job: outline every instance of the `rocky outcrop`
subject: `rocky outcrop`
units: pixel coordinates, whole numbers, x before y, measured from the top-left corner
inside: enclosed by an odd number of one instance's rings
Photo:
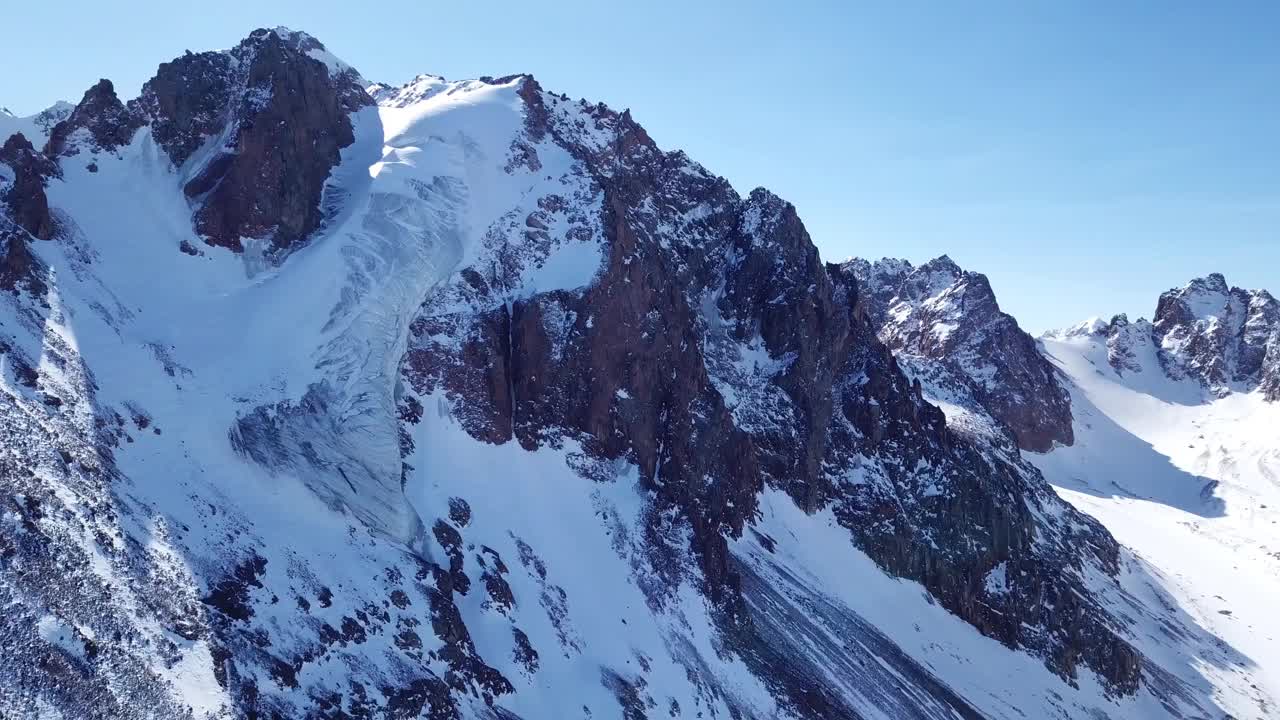
[[[973,392],[990,414],[1010,428],[1021,448],[1044,453],[1056,444],[1069,445],[1073,442],[1071,403],[1051,364],[1041,355],[1034,339],[1021,329],[1013,317],[1001,311],[986,276],[963,270],[944,255],[917,268],[902,260],[885,259],[874,262],[855,258],[844,265],[864,285],[869,316],[877,328],[880,339],[894,351],[924,357],[947,365],[957,377],[969,379]]]
[[[55,224],[45,191],[47,180],[57,174],[57,167],[45,156],[37,151],[22,134],[15,134],[6,140],[0,150],[0,162],[9,168],[10,172],[0,176],[0,200],[4,205],[11,220],[32,236],[44,240],[51,239],[55,232]]]
[[[323,221],[322,201],[326,182],[340,159],[340,150],[354,141],[351,113],[372,103],[355,71],[331,57],[313,37],[282,29],[256,31],[229,52],[189,53],[161,66],[137,99],[124,106],[110,81],[103,79],[88,91],[78,105],[51,132],[43,152],[54,160],[84,152],[111,152],[129,143],[138,129],[149,124],[153,137],[183,174],[186,193],[194,205],[195,226],[208,243],[240,251],[246,238],[267,241],[268,257],[277,257],[315,232]]]
[[[1280,398],[1275,389],[1280,383],[1280,355],[1276,351],[1280,329],[1280,304],[1267,290],[1247,290],[1229,286],[1223,276],[1217,273],[1193,280],[1183,287],[1170,290],[1161,295],[1151,327],[1152,338],[1159,351],[1159,358],[1166,372],[1175,379],[1189,378],[1197,380],[1213,394],[1220,396],[1236,391],[1262,390],[1270,401]]]
[[[175,166],[182,167],[201,146],[221,133],[227,121],[228,110],[232,102],[234,58],[227,52],[188,53],[182,57],[160,65],[155,75],[144,84],[141,95],[133,103],[136,109],[148,118],[154,140],[166,151]]]
[[[1105,339],[1108,362],[1119,376],[1154,372],[1177,381],[1189,381],[1201,385],[1210,396],[1221,397],[1236,392],[1260,392],[1267,401],[1280,400],[1280,304],[1267,290],[1246,290],[1228,285],[1223,275],[1214,273],[1160,294],[1154,322],[1141,318],[1131,322],[1126,314],[1118,314],[1108,322],[1095,319],[1070,328],[1050,333],[1053,337],[1094,336]]]
[[[861,455],[885,458],[884,465],[863,469],[834,510],[871,556],[892,573],[919,580],[949,609],[988,634],[1010,645],[1033,647],[1057,671],[1071,677],[1079,663],[1096,669],[1124,693],[1136,688],[1141,672],[1139,656],[1128,644],[1105,629],[1107,613],[1086,595],[1070,589],[1087,567],[1094,564],[1114,573],[1119,547],[1099,524],[1080,515],[1065,525],[1037,520],[1055,514],[1062,503],[1014,449],[974,444],[951,431],[941,410],[920,400],[920,383],[908,381],[888,347],[876,340],[877,329],[866,308],[874,299],[862,293],[855,269],[847,264],[830,269],[852,304],[862,312],[857,348],[837,389],[847,424],[858,431],[833,444]],[[1066,642],[1040,644],[1026,628],[1039,626]],[[1037,553],[1036,544],[1047,541],[1055,549]],[[1047,608],[1065,601],[1066,616]],[[981,530],[969,524],[967,518],[982,517]],[[1091,547],[1082,557],[1075,548]]]
[[[6,218],[0,217],[0,290],[11,292],[23,288],[34,295],[42,295],[46,287],[42,276],[44,272],[39,260],[33,254],[24,233],[14,228]]]
[[[353,70],[329,60],[322,45],[306,34],[280,29],[256,31],[231,51],[189,54],[161,65],[155,77],[146,84],[135,108],[152,124],[155,139],[187,176],[185,191],[196,205],[195,226],[209,244],[242,251],[244,239],[264,239],[277,254],[303,241],[319,228],[323,219],[321,204],[326,180],[340,159],[340,150],[355,141],[350,113],[373,103]]]
[[[1142,358],[1152,353],[1152,330],[1150,322],[1140,317],[1136,322],[1130,322],[1126,314],[1121,313],[1115,316],[1100,332],[1105,332],[1109,364],[1121,375],[1140,372],[1144,370]]]
[[[453,399],[459,419],[474,437],[492,442],[514,440],[530,450],[564,437],[580,438],[590,455],[583,459],[583,472],[600,475],[619,457],[634,462],[659,501],[653,511],[653,547],[672,527],[660,517],[676,512],[693,529],[708,590],[715,599],[732,600],[735,580],[729,569],[726,537],[741,533],[762,483],[756,450],[747,435],[735,425],[704,364],[696,329],[700,321],[697,290],[711,281],[714,260],[693,254],[682,257],[660,250],[657,218],[706,206],[718,208],[723,224],[713,229],[720,253],[726,252],[738,202],[726,182],[708,175],[684,175],[684,159],[661,152],[629,117],[601,110],[596,120],[613,131],[608,145],[587,146],[579,135],[557,126],[532,78],[524,91],[539,103],[528,110],[530,142],[550,136],[569,147],[588,172],[577,196],[547,195],[535,199],[512,237],[493,235],[492,255],[460,273],[457,281],[438,288],[414,326],[405,372],[411,386],[423,397],[439,390]],[[609,248],[597,282],[580,292],[559,291],[514,298],[528,273],[560,245],[597,243],[603,233]],[[563,237],[552,237],[544,227],[568,227]],[[667,572],[679,572],[679,563],[654,563]],[[528,162],[537,155],[514,148]],[[655,192],[655,182],[666,184],[665,192]]]
[[[1272,402],[1280,401],[1280,333],[1273,333],[1267,342],[1265,355],[1262,367],[1260,371],[1260,378],[1258,388],[1267,400]]]
[[[103,79],[88,90],[72,112],[52,129],[44,151],[51,158],[58,158],[77,154],[83,150],[110,152],[129,143],[135,133],[143,124],[141,119],[121,102],[117,96],[111,81]]]
[[[45,191],[46,180],[57,172],[56,166],[43,155],[35,150],[23,134],[15,134],[6,140],[0,150],[0,289],[11,291],[23,286],[35,295],[43,294],[44,288],[43,271],[29,244],[30,239],[49,240],[56,234],[56,224],[50,209]]]

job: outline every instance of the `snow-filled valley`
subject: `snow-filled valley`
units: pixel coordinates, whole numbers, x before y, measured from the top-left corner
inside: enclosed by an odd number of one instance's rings
[[[1243,668],[1210,670],[1223,702],[1235,717],[1269,717],[1275,714],[1280,693],[1280,631],[1273,600],[1280,591],[1280,450],[1275,429],[1280,428],[1280,406],[1264,401],[1259,393],[1236,393],[1217,399],[1192,380],[1171,380],[1162,370],[1154,352],[1139,356],[1133,368],[1119,373],[1108,361],[1105,338],[1088,332],[1054,334],[1043,339],[1045,354],[1071,378],[1077,444],[1031,458],[1065,499],[1103,522],[1119,540],[1158,571],[1159,580],[1192,619],[1241,656]]]
[[[175,58],[127,105],[105,84],[38,117],[0,119],[0,367],[0,718],[210,718],[1266,718],[1280,711],[1280,632],[1269,602],[1280,589],[1280,405],[1264,401],[1265,372],[1249,365],[1254,339],[1232,351],[1228,392],[1216,392],[1188,370],[1171,380],[1156,343],[1143,335],[1118,364],[1102,323],[1033,341],[999,310],[986,280],[943,258],[919,269],[891,260],[879,274],[822,263],[793,206],[760,188],[745,197],[681,152],[662,151],[629,114],[546,91],[529,75],[453,82],[424,74],[399,87],[367,83],[304,32],[259,29],[235,49]],[[1179,352],[1227,321],[1161,330]],[[1264,308],[1236,323],[1263,337],[1270,306],[1255,299],[1217,307]]]

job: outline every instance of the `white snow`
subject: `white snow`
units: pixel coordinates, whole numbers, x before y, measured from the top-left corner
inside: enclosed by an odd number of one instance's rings
[[[115,455],[128,484],[126,498],[187,531],[166,541],[180,545],[172,554],[193,564],[173,571],[200,593],[195,577],[219,577],[235,559],[218,551],[249,527],[270,585],[314,597],[314,582],[299,574],[299,567],[352,594],[349,603],[380,602],[390,590],[368,583],[366,570],[403,564],[406,544],[424,547],[419,510],[402,491],[395,397],[409,323],[435,284],[481,252],[489,228],[507,226],[509,212],[543,193],[574,188],[567,151],[539,145],[540,171],[507,168],[512,141],[523,129],[523,108],[514,83],[464,82],[407,106],[370,108],[353,116],[356,143],[345,149],[325,191],[345,200],[312,241],[275,268],[204,244],[194,234],[181,176],[144,128],[128,146],[65,165],[64,176],[49,183],[50,203],[67,223],[67,238],[32,246],[53,271],[47,334],[59,338],[91,365],[98,408],[140,407],[163,434],[137,432]],[[579,288],[589,282],[605,257],[599,236],[578,243],[559,236],[555,225],[526,292]],[[154,658],[156,671],[196,710],[219,708],[228,698],[214,678],[208,645],[203,641],[182,643],[177,663]],[[258,414],[279,433],[272,462],[265,466],[234,450],[229,436],[251,447],[264,444],[237,424]],[[287,644],[295,631],[313,639],[313,630],[296,628],[298,607],[288,598],[262,612]],[[332,685],[345,676],[344,661],[336,656],[306,666],[302,679]],[[39,346],[31,348],[51,386],[74,382]],[[94,405],[83,403],[63,411],[82,413],[86,437],[93,434]],[[103,559],[98,571],[117,586],[126,570]],[[336,599],[332,608],[314,611],[338,625],[347,607]],[[184,240],[203,252],[195,258],[177,249]],[[517,554],[503,552],[509,564],[519,565]]]
[[[1122,542],[1159,573],[1164,590],[1171,594],[1191,619],[1248,661],[1244,667],[1230,669],[1206,662],[1203,671],[1214,680],[1214,700],[1238,719],[1271,717],[1280,696],[1280,619],[1274,600],[1280,596],[1280,450],[1274,430],[1280,426],[1280,405],[1265,403],[1259,394],[1238,393],[1214,400],[1192,380],[1174,381],[1163,375],[1152,352],[1139,358],[1143,372],[1118,375],[1107,362],[1105,338],[1076,335],[1044,339],[1046,355],[1071,377],[1076,444],[1041,455],[1028,455],[1065,499],[1100,520]],[[1185,652],[1214,652],[1189,648]]]
[[[1086,320],[1064,329],[1050,332],[1049,335],[1055,337],[1067,338],[1081,336],[1089,336],[1098,334],[1105,331],[1108,327],[1108,323],[1099,317],[1095,316]]]
[[[602,267],[605,255],[603,244],[599,242],[590,243],[565,243],[556,246],[542,263],[523,276],[524,282],[520,295],[527,296],[556,289],[577,289],[589,285]]]
[[[81,658],[85,657],[85,648],[75,629],[64,621],[52,615],[44,615],[37,623],[37,633],[44,641],[53,644],[74,655]]]
[[[275,403],[298,403],[309,388],[322,388],[332,415],[318,423],[286,417],[284,422],[307,422],[307,440],[331,468],[326,472],[292,462],[276,471],[295,474],[321,493],[392,536],[409,539],[417,521],[400,495],[400,465],[393,394],[409,321],[430,288],[478,253],[486,230],[523,200],[532,185],[565,175],[571,162],[564,150],[543,147],[541,173],[505,171],[511,142],[523,126],[523,112],[514,84],[466,83],[407,107],[369,108],[354,116],[357,139],[328,183],[351,197],[341,213],[308,246],[289,257],[283,268],[247,269],[241,258],[214,247],[195,258],[176,251],[180,240],[203,246],[191,233],[190,210],[167,160],[144,129],[128,148],[99,157],[96,175],[75,162],[49,188],[50,202],[76,221],[84,259],[62,252],[63,243],[36,248],[59,273],[65,293],[80,296],[73,336],[94,364],[106,403],[137,402],[194,448],[225,437],[238,418]],[[578,287],[587,283],[601,263],[603,250],[599,242],[555,244],[524,292]],[[148,382],[161,368],[152,348],[163,348],[167,359],[190,373],[171,387]],[[197,417],[184,410],[194,401],[203,409]],[[217,465],[228,461],[213,449]]]
[[[60,101],[39,113],[28,116],[16,116],[6,111],[0,113],[0,146],[14,133],[22,133],[37,150],[41,150],[48,139],[49,133],[57,122],[65,118],[75,108],[72,103]]]
[[[754,538],[735,543],[734,552],[778,587],[788,587],[788,577],[798,579],[808,595],[796,595],[794,599],[803,614],[822,624],[822,616],[810,612],[809,607],[831,603],[864,619],[901,649],[970,702],[988,718],[1062,717],[1103,717],[1099,711],[1116,718],[1167,717],[1165,709],[1146,691],[1125,699],[1109,698],[1093,674],[1084,670],[1075,689],[1064,684],[1036,658],[1010,650],[941,608],[918,583],[889,577],[850,542],[848,533],[827,510],[808,516],[787,496],[778,490],[767,490],[761,498],[760,520],[753,526],[776,543],[771,553]],[[857,708],[871,717],[884,717],[874,705]],[[861,645],[856,638],[842,637],[854,649]],[[844,629],[830,626],[825,630],[840,637]],[[854,695],[869,692],[867,688],[847,688]]]
[[[989,594],[1002,594],[1008,592],[1007,575],[1007,562],[1002,562],[986,574],[984,581],[984,587]]]
[[[413,433],[417,451],[407,461],[417,467],[405,491],[425,519],[442,514],[452,496],[468,500],[474,512],[463,533],[468,542],[495,549],[512,572],[506,576],[516,598],[516,606],[505,614],[483,608],[484,592],[472,592],[459,604],[480,654],[517,684],[517,693],[502,697],[498,703],[524,718],[578,717],[586,706],[594,716],[616,717],[618,700],[599,681],[603,667],[632,678],[641,656],[651,669],[645,673],[650,692],[665,705],[674,698],[686,714],[710,717],[729,712],[722,701],[709,700],[690,678],[677,650],[690,642],[703,658],[715,658],[714,633],[705,599],[686,583],[659,608],[645,591],[649,571],[638,547],[645,496],[639,489],[636,467],[621,461],[612,466],[612,481],[592,482],[569,469],[581,450],[570,441],[560,450],[545,448],[529,453],[513,442],[495,446],[472,439],[449,415],[448,400],[435,396],[421,399],[427,411]],[[722,658],[709,666],[725,686],[762,716],[777,716],[778,708],[764,687],[736,661]],[[524,631],[539,654],[540,669],[531,678],[513,659],[512,626]]]
[[[794,405],[773,379],[787,369],[796,358],[790,353],[777,357],[772,356],[759,332],[744,340],[735,337],[732,330],[733,324],[721,315],[719,306],[724,290],[720,287],[707,290],[700,299],[699,308],[704,331],[703,350],[709,378],[731,412],[738,427],[748,430],[763,427],[788,427]]]

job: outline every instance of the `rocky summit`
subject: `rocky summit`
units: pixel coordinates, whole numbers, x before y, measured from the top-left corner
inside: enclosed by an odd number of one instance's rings
[[[1171,376],[1196,378],[1217,395],[1261,388],[1269,400],[1280,399],[1280,305],[1267,290],[1250,291],[1228,286],[1223,275],[1215,273],[1192,281],[1182,288],[1171,290],[1161,295],[1151,327],[1152,337],[1159,348],[1162,365]]]
[[[1142,318],[1131,322],[1126,314],[1115,315],[1108,323],[1099,320],[1050,335],[1061,338],[1095,335],[1106,338],[1108,361],[1117,373],[1143,373],[1157,365],[1159,376],[1175,382],[1188,381],[1213,399],[1231,395],[1257,393],[1267,401],[1280,400],[1280,303],[1265,289],[1248,290],[1229,286],[1222,274],[1212,273],[1160,294],[1152,321]]]
[[[1270,295],[1226,289],[1219,275],[1162,298],[1156,321],[1089,329],[1057,354],[1001,311],[989,281],[943,257],[917,267],[903,261],[824,263],[795,206],[762,187],[744,194],[682,152],[663,148],[629,112],[555,93],[527,74],[454,81],[423,74],[403,85],[370,83],[305,32],[258,29],[230,50],[187,54],[161,64],[137,97],[123,102],[105,79],[74,105],[0,125],[25,128],[0,149],[0,603],[0,716],[134,718],[1192,718],[1273,705],[1265,657],[1252,661],[1187,604],[1178,586],[1064,490],[1115,437],[1094,438],[1104,414],[1069,359],[1097,350],[1116,374],[1149,372],[1148,350],[1171,376],[1276,399],[1276,304]]]
[[[928,359],[930,367],[945,366],[953,377],[952,382],[965,384],[986,410],[1012,432],[1020,448],[1044,453],[1056,444],[1071,446],[1073,439],[1071,406],[1068,398],[1049,362],[1041,355],[1033,338],[1021,329],[1013,317],[1001,311],[986,276],[963,270],[945,255],[915,268],[907,261],[886,259],[874,262],[854,258],[844,266],[860,280],[867,294],[869,314],[882,341],[896,353]]]

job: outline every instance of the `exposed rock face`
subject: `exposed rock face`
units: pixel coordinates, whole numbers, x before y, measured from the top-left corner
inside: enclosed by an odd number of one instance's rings
[[[700,292],[724,276],[714,264],[729,248],[740,203],[725,181],[705,174],[684,174],[688,160],[661,152],[630,117],[599,109],[594,120],[609,132],[607,143],[589,147],[579,134],[563,127],[531,78],[522,94],[536,104],[528,109],[528,143],[550,137],[571,149],[589,175],[576,182],[577,196],[550,195],[533,199],[521,226],[511,228],[521,241],[494,234],[490,254],[434,293],[414,328],[405,371],[412,387],[424,397],[439,388],[456,401],[455,411],[473,436],[493,442],[517,441],[528,450],[566,436],[582,439],[592,456],[583,460],[586,473],[603,473],[617,457],[635,462],[660,500],[652,530],[656,539],[672,529],[656,522],[665,512],[678,511],[694,530],[709,590],[718,598],[731,598],[735,580],[729,570],[725,536],[740,533],[762,483],[756,448],[734,423],[704,363],[698,334]],[[515,298],[527,275],[560,245],[596,245],[605,236],[609,250],[599,281],[581,293],[556,292]],[[661,215],[677,215],[708,206],[721,223],[708,228],[718,246],[712,258],[663,252],[658,245]],[[526,162],[538,160],[523,149],[513,149]],[[567,228],[559,238],[547,233],[551,226]],[[705,232],[701,223],[688,232]]]
[[[1280,333],[1273,333],[1267,342],[1265,356],[1261,370],[1258,387],[1266,399],[1273,402],[1280,401]]]
[[[1261,388],[1269,400],[1280,398],[1276,391],[1280,369],[1280,355],[1276,354],[1277,336],[1280,331],[1280,303],[1265,290],[1247,290],[1228,286],[1224,277],[1217,273],[1194,279],[1184,287],[1168,291],[1160,296],[1152,329],[1152,339],[1159,348],[1161,363],[1172,378],[1196,378],[1211,392],[1220,396],[1238,390]]]
[[[1128,644],[1104,629],[1106,612],[1085,597],[1068,589],[1080,572],[1094,561],[1114,572],[1118,549],[1114,540],[1096,522],[1076,514],[1062,524],[1042,521],[1062,507],[1056,496],[1013,446],[970,444],[949,429],[941,411],[920,401],[920,383],[909,384],[886,346],[874,341],[875,323],[861,322],[862,350],[851,357],[857,361],[837,387],[849,423],[864,436],[851,444],[857,452],[895,458],[882,466],[883,475],[869,483],[859,483],[835,511],[874,557],[892,572],[921,580],[947,607],[986,633],[1008,644],[1037,646],[1026,632],[1027,625],[1048,627],[1071,648],[1054,648],[1054,641],[1037,648],[1057,671],[1071,675],[1077,662],[1097,669],[1123,692],[1136,688],[1141,669],[1138,656]],[[834,270],[852,296],[859,284],[847,265]],[[1065,609],[1078,625],[1040,603],[1051,596],[1048,605]],[[966,518],[985,517],[976,538]],[[921,467],[938,468],[937,477],[906,470]],[[1047,540],[1056,549],[1040,554],[1033,547]],[[998,585],[989,581],[993,572],[1007,579]],[[1091,547],[1083,558],[1072,548]]]
[[[156,139],[188,178],[186,193],[197,205],[195,224],[208,243],[242,251],[242,238],[269,239],[272,250],[287,250],[318,229],[323,219],[321,205],[325,182],[340,159],[340,150],[354,142],[350,113],[373,103],[360,85],[359,76],[349,68],[329,65],[312,55],[325,52],[322,45],[309,35],[281,30],[257,30],[231,51],[189,54],[161,66],[136,103],[137,111],[149,119]]]
[[[762,189],[744,199],[682,154],[661,152],[630,116],[595,107],[582,119],[570,103],[525,80],[526,138],[512,145],[513,163],[538,163],[536,143],[550,138],[580,161],[580,194],[539,196],[513,214],[512,235],[495,233],[478,259],[431,295],[414,325],[403,372],[419,406],[442,399],[472,437],[494,443],[518,442],[527,450],[574,441],[583,448],[578,471],[591,478],[609,481],[619,460],[637,464],[643,486],[654,494],[651,561],[657,572],[677,573],[680,564],[669,561],[671,517],[688,524],[704,587],[718,602],[736,647],[751,657],[766,658],[756,623],[725,542],[748,527],[762,487],[783,488],[808,512],[830,507],[858,544],[889,572],[920,581],[951,611],[1008,645],[1029,648],[1065,677],[1087,664],[1121,693],[1135,690],[1141,674],[1138,654],[1108,628],[1107,613],[1077,587],[1087,566],[1115,570],[1118,547],[1101,527],[1063,505],[1013,447],[983,450],[949,431],[941,411],[925,402],[879,337],[887,290],[860,281],[854,266],[824,266],[792,206]],[[1030,338],[997,309],[985,280],[939,262],[929,269],[948,273],[952,312],[888,334],[901,347],[984,360],[1023,394],[984,394],[1038,447],[1070,439],[1070,413],[1056,393],[1032,415],[1019,413],[1018,399],[1036,403],[1045,387],[1062,392]],[[608,250],[593,281],[578,291],[529,292],[527,278],[553,253],[579,251],[603,234]],[[957,331],[958,346],[928,333],[945,316],[974,323]],[[798,706],[820,713],[806,698],[818,689],[800,682],[786,688]],[[922,304],[934,294],[917,275],[901,291]],[[999,567],[1008,583],[994,592],[984,578]],[[784,673],[766,663],[763,673]]]
[[[1022,330],[1013,317],[1001,311],[986,276],[963,270],[944,255],[917,268],[905,261],[886,259],[874,262],[860,259],[850,260],[845,267],[866,286],[868,312],[881,340],[894,351],[925,357],[949,366],[957,377],[971,380],[975,395],[993,416],[1011,429],[1021,448],[1044,453],[1058,443],[1069,446],[1073,441],[1071,404],[1051,364],[1040,354],[1034,339]]]
[[[85,93],[81,101],[65,120],[53,127],[44,153],[53,159],[79,153],[84,145],[91,150],[111,151],[129,143],[135,133],[144,123],[118,99],[111,81],[102,79]]]
[[[226,52],[203,52],[198,54],[190,53],[159,66],[155,76],[146,83],[139,98],[132,104],[149,119],[154,140],[164,148],[175,165],[181,167],[203,144],[221,133],[226,122],[232,99],[233,86],[231,81],[233,57]]]
[[[1267,290],[1248,290],[1229,286],[1222,275],[1214,273],[1163,293],[1158,300],[1154,323],[1143,318],[1131,322],[1125,314],[1116,315],[1109,323],[1096,319],[1050,334],[1064,339],[1078,334],[1105,337],[1109,363],[1120,376],[1155,369],[1173,380],[1188,380],[1201,384],[1210,395],[1221,397],[1234,392],[1260,391],[1268,401],[1280,400],[1280,304]]]
[[[1100,331],[1106,333],[1107,339],[1108,362],[1122,375],[1126,373],[1140,372],[1144,369],[1140,358],[1152,351],[1152,330],[1150,322],[1143,318],[1131,323],[1126,314],[1118,314]]]
[[[47,180],[57,173],[57,168],[48,158],[36,151],[28,140],[21,134],[15,134],[6,140],[0,150],[0,162],[7,166],[10,172],[0,176],[0,199],[6,207],[10,218],[19,226],[38,239],[47,240],[53,238],[55,227],[45,191]]]
[[[42,295],[46,287],[42,278],[43,271],[37,258],[33,255],[23,232],[15,229],[7,218],[0,217],[0,291],[14,291],[21,287],[25,288],[34,295]]]
[[[56,166],[43,155],[37,152],[22,134],[15,134],[7,139],[0,149],[0,289],[12,291],[21,286],[36,294],[42,294],[44,289],[43,272],[28,243],[30,238],[45,240],[51,239],[57,230],[44,189],[47,179],[56,173]]]
[[[1247,297],[1245,320],[1240,332],[1234,377],[1237,382],[1248,383],[1255,380],[1268,387],[1274,387],[1280,380],[1276,375],[1280,361],[1280,356],[1276,352],[1276,346],[1280,338],[1280,303],[1266,290],[1244,291],[1234,288],[1233,292],[1243,303]],[[1267,397],[1272,400],[1278,399],[1273,393]]]

